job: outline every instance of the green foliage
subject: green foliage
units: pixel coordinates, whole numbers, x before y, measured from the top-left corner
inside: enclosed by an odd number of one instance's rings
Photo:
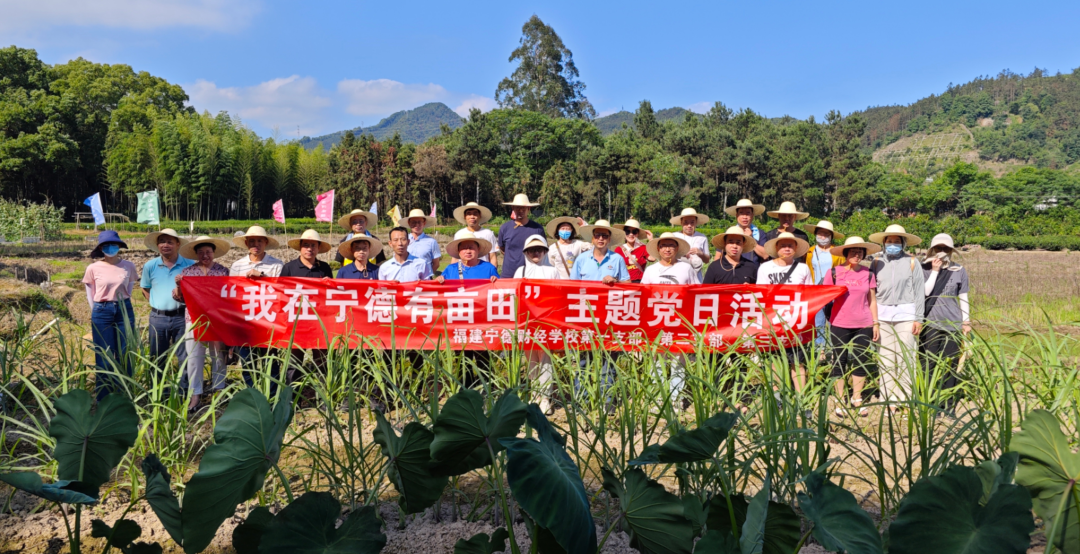
[[[14,242],[23,237],[36,237],[48,240],[54,240],[62,237],[62,225],[65,209],[48,204],[23,203],[4,200],[0,200],[0,233],[6,240]]]
[[[596,116],[594,108],[584,95],[585,85],[578,78],[579,74],[570,51],[551,27],[543,23],[538,16],[534,15],[523,25],[520,46],[511,53],[509,61],[519,63],[512,75],[500,81],[494,97],[502,108],[515,108],[539,112],[551,117],[564,117],[590,119]]]
[[[97,490],[88,487],[76,481],[64,480],[57,481],[51,484],[44,484],[40,476],[34,472],[17,472],[13,473],[0,474],[0,481],[5,482],[15,488],[50,501],[71,504],[93,504],[97,502]]]
[[[491,554],[504,551],[508,534],[505,528],[499,527],[490,537],[485,533],[480,533],[467,540],[463,539],[459,539],[454,546],[453,554]]]
[[[410,422],[399,437],[380,411],[376,411],[376,428],[373,433],[373,439],[381,448],[382,453],[387,459],[388,468],[387,475],[400,494],[399,503],[406,514],[418,513],[431,506],[441,497],[448,480],[447,476],[435,476],[430,473],[430,448],[435,437],[434,433],[418,422]]]
[[[258,554],[263,533],[272,521],[274,517],[266,507],[260,506],[253,509],[243,523],[234,528],[232,535],[232,545],[238,554]]]
[[[735,527],[740,530],[738,543],[743,554],[748,554],[743,545],[752,549],[756,548],[758,535],[761,539],[761,553],[766,554],[784,554],[792,552],[801,537],[800,519],[788,504],[769,501],[764,507],[765,511],[763,526],[760,516],[762,507],[760,501],[757,506],[758,512],[754,520],[749,519],[750,504],[742,494],[732,495],[730,509],[726,496],[716,495],[711,498],[708,506],[707,525],[710,532],[716,531],[729,536],[735,541],[732,523],[734,517]],[[755,538],[751,541],[744,541],[742,536],[751,531]],[[748,528],[747,521],[757,522]]]
[[[1016,482],[1029,490],[1035,513],[1043,519],[1047,535],[1062,552],[1074,552],[1080,549],[1080,508],[1077,500],[1080,496],[1080,455],[1073,452],[1068,440],[1061,430],[1059,421],[1054,415],[1044,410],[1035,410],[1026,416],[1012,442],[1012,450],[1019,454],[1019,462],[1016,472]]]
[[[260,552],[266,554],[377,554],[385,546],[387,539],[381,531],[381,523],[373,507],[365,506],[351,512],[338,528],[337,521],[341,516],[341,504],[328,492],[307,492],[279,512],[265,529],[260,544]]]
[[[709,460],[713,458],[737,420],[737,415],[721,412],[704,421],[698,429],[676,431],[663,445],[652,445],[644,449],[641,455],[634,460],[630,461],[630,465],[638,465],[656,463],[684,463]]]
[[[634,468],[625,472],[622,482],[609,469],[603,468],[603,488],[619,501],[619,515],[630,531],[631,546],[644,554],[688,554],[692,552],[694,535],[693,522],[686,517],[682,501],[678,496],[666,491],[663,485],[649,479],[640,469]]]
[[[101,520],[96,519],[91,522],[91,536],[97,538],[106,538],[107,546],[106,551],[110,548],[116,548],[124,554],[160,554],[164,551],[161,546],[155,543],[134,542],[141,536],[142,528],[132,520],[122,519],[118,521],[111,527]]]
[[[833,483],[821,472],[814,472],[805,479],[806,492],[798,494],[799,506],[805,515],[813,524],[813,537],[823,547],[832,551],[853,554],[881,554],[883,550],[882,540],[872,519],[858,504],[853,494]]]
[[[458,475],[492,464],[491,454],[501,452],[504,447],[498,439],[516,436],[526,418],[526,407],[513,391],[507,391],[496,401],[487,415],[483,412],[484,399],[476,390],[466,389],[454,395],[447,400],[432,428],[434,439],[431,443],[430,452],[434,473],[445,475]]]

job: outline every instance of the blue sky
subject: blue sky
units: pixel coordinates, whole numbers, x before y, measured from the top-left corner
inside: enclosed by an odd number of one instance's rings
[[[0,0],[0,44],[34,48],[46,63],[60,63],[79,56],[98,62],[127,64],[184,86],[197,110],[233,112],[259,134],[287,139],[373,124],[392,112],[439,100],[463,114],[472,106],[491,110],[496,84],[513,70],[507,56],[518,43],[522,24],[534,13],[554,28],[572,51],[590,100],[601,114],[633,109],[646,98],[658,109],[677,105],[704,112],[717,99],[734,108],[748,107],[770,116],[821,117],[833,108],[846,113],[873,105],[908,103],[974,77],[1008,69],[1026,74],[1036,67],[1065,72],[1080,66],[1080,41],[1076,37],[1080,2],[861,2],[857,3],[765,2],[542,2],[282,2],[263,0]]]

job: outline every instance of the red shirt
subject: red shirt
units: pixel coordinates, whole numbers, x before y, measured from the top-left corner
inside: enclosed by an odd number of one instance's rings
[[[629,274],[631,281],[638,281],[642,279],[645,266],[648,264],[648,253],[645,244],[640,244],[628,254],[627,252],[628,246],[625,244],[619,246],[616,251],[624,260],[628,269]]]

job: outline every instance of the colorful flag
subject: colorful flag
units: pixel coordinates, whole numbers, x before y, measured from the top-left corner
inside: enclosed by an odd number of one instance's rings
[[[369,209],[370,210],[368,211],[377,216],[378,214],[378,205],[377,201],[373,203]]]
[[[283,201],[280,199],[273,204],[273,218],[277,223],[285,224],[285,218],[283,206]]]
[[[105,224],[105,219],[102,205],[100,197],[100,193],[95,193],[94,195],[84,200],[84,204],[90,207],[93,218],[96,226]]]
[[[149,225],[160,225],[158,192],[155,190],[137,193],[138,202],[137,209],[137,222]]]
[[[436,204],[434,203],[433,202],[431,212],[429,217],[436,217]]]
[[[402,215],[399,206],[395,205],[390,211],[389,215],[392,221],[392,225],[396,226],[403,216]]]
[[[334,190],[330,190],[330,191],[320,194],[316,198],[317,204],[315,208],[315,220],[318,222],[330,222],[333,220],[334,198]]]

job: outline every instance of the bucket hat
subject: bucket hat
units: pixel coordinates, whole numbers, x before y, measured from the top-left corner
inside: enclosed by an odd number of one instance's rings
[[[97,238],[97,244],[90,254],[91,258],[101,258],[105,256],[102,251],[102,247],[106,244],[113,243],[117,244],[122,248],[128,249],[128,245],[121,239],[115,230],[105,230],[100,232]]]

